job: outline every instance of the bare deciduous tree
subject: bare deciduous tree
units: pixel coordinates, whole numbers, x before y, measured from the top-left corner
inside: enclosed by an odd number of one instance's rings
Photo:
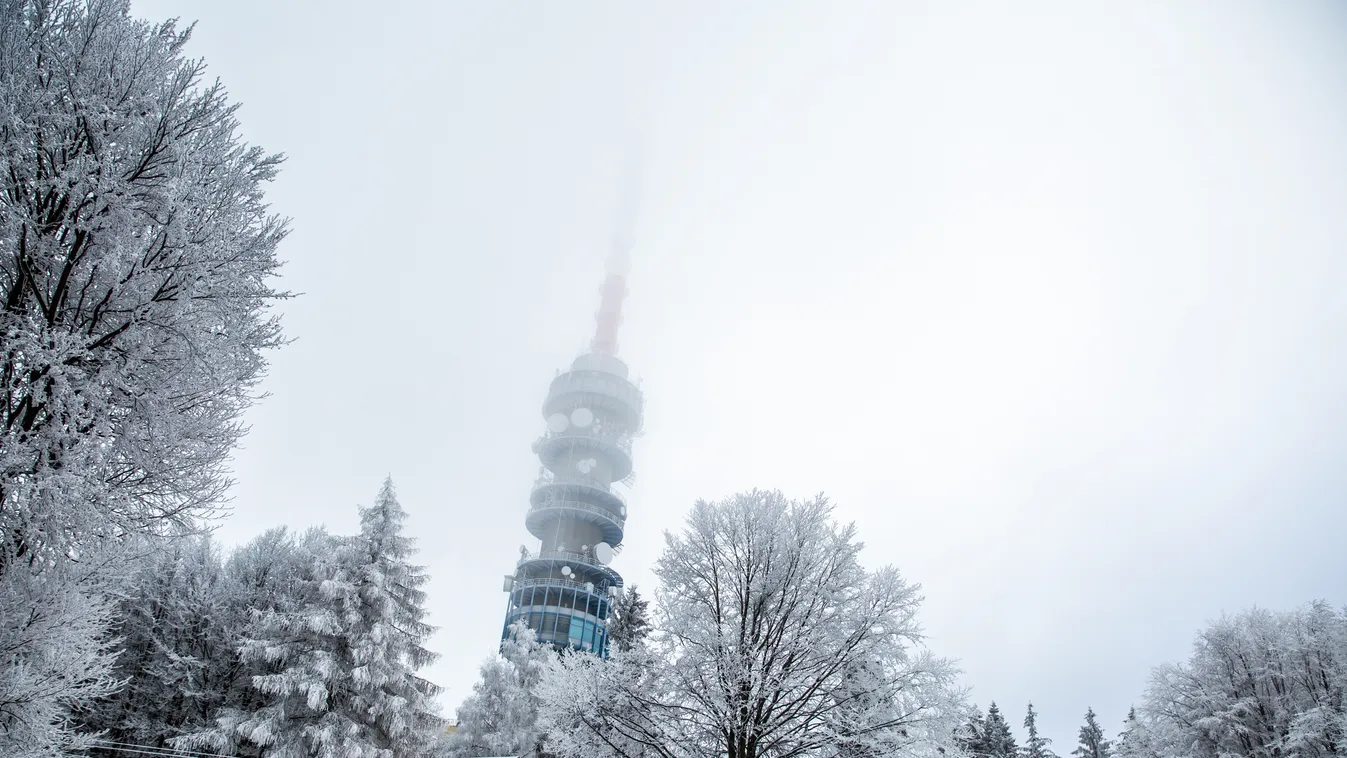
[[[854,526],[837,524],[826,498],[790,502],[778,492],[752,491],[718,503],[698,502],[682,535],[670,535],[656,571],[661,580],[652,646],[604,663],[585,656],[565,656],[545,682],[543,719],[552,749],[563,755],[760,758],[888,755],[933,750],[950,735],[962,708],[953,665],[924,651],[916,618],[918,591],[890,567],[868,572],[861,567]]]
[[[182,57],[190,31],[131,19],[127,0],[1,0],[0,10],[0,353],[0,575],[20,560],[32,567],[58,560],[85,543],[130,532],[157,532],[185,524],[219,504],[228,484],[225,460],[243,430],[239,420],[265,367],[261,352],[282,342],[278,322],[267,313],[268,302],[282,296],[268,284],[279,268],[274,249],[285,234],[286,222],[268,213],[262,192],[281,160],[239,140],[235,112],[220,83],[203,83],[204,63]]]

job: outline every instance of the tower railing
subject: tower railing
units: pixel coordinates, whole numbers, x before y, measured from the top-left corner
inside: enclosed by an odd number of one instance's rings
[[[632,455],[632,435],[627,431],[610,432],[600,429],[596,429],[592,426],[588,428],[582,428],[571,426],[560,432],[547,431],[539,437],[535,443],[535,448],[547,442],[558,439],[571,438],[591,439],[612,445],[628,455]]]
[[[552,561],[573,564],[586,570],[607,576],[609,583],[620,583],[620,575],[609,566],[597,560],[592,550],[581,552],[562,550],[540,551],[536,554],[526,550],[522,550],[520,559],[516,565],[517,570],[533,561]]]
[[[536,490],[542,487],[553,485],[575,485],[592,487],[600,490],[613,497],[625,508],[627,504],[625,498],[619,493],[614,491],[610,483],[598,478],[578,473],[569,472],[555,473],[544,468],[532,487]]]
[[[592,582],[582,582],[575,580],[546,577],[513,580],[512,591],[530,587],[555,586],[577,589],[603,595],[604,587]],[[619,583],[612,586],[621,586]]]
[[[624,525],[626,517],[607,508],[567,498],[557,497],[548,497],[536,505],[530,505],[529,513],[548,509],[569,508],[596,514],[615,522],[620,525]]]
[[[560,397],[574,393],[587,393],[612,398],[623,405],[634,414],[632,420],[639,429],[643,413],[643,399],[641,391],[634,383],[627,379],[601,371],[589,369],[578,369],[561,374],[552,381],[544,408],[553,407]]]

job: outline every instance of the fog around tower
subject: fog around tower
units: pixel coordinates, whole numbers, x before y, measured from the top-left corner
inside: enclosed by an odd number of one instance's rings
[[[227,546],[281,523],[357,532],[355,504],[391,473],[428,571],[433,647],[445,655],[429,672],[449,709],[468,693],[482,658],[494,649],[537,463],[528,446],[544,427],[538,408],[550,380],[586,348],[618,219],[632,130],[643,130],[644,156],[619,350],[648,400],[624,549],[613,566],[645,589],[665,530],[677,530],[693,501],[762,486],[803,498],[823,490],[858,527],[869,563],[892,563],[924,588],[924,630],[940,653],[960,659],[974,701],[1016,714],[1032,699],[1043,731],[1065,754],[1088,705],[1112,736],[1155,665],[1187,656],[1196,629],[1226,611],[1346,602],[1345,526],[1347,242],[1347,17],[1337,3],[1135,3],[1124,5],[931,3],[542,4],[396,2],[385,5],[136,0],[137,15],[200,20],[188,53],[204,56],[241,108],[245,136],[289,157],[268,199],[293,222],[282,285],[304,293],[282,309],[293,344],[277,353],[234,467],[233,514],[218,531]]]

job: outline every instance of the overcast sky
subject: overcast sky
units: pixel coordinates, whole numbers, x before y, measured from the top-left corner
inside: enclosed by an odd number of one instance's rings
[[[961,659],[975,702],[997,701],[1017,726],[1029,699],[1064,755],[1088,704],[1114,736],[1154,664],[1186,656],[1197,629],[1223,612],[1347,598],[1347,5],[1331,2],[792,3],[133,0],[137,15],[200,21],[191,46],[240,103],[245,137],[290,157],[269,196],[295,230],[282,247],[286,286],[304,295],[283,307],[292,345],[277,353],[236,467],[235,513],[218,532],[231,545],[279,523],[348,532],[391,472],[429,571],[436,681],[450,710],[469,692],[481,660],[495,651],[506,600],[500,585],[529,536],[523,526],[546,385],[590,338],[626,153],[636,140],[646,143],[645,186],[620,350],[647,391],[646,435],[638,441],[626,547],[614,566],[646,588],[666,530],[679,528],[691,502],[757,486],[803,497],[824,490],[859,527],[870,565],[893,564],[925,588],[924,624],[936,651]]]

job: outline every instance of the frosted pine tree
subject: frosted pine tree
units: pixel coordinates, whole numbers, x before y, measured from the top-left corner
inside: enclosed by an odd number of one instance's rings
[[[994,701],[990,703],[984,725],[984,749],[990,758],[1015,758],[1020,752],[1008,723]]]
[[[1152,743],[1152,736],[1147,724],[1140,720],[1134,708],[1130,708],[1123,730],[1114,746],[1113,758],[1157,758],[1157,753]]]
[[[282,530],[271,531],[243,549],[230,563],[231,573],[238,572],[247,595],[258,601],[237,648],[241,677],[215,718],[215,726],[171,740],[172,747],[223,753],[265,754],[271,758],[308,758],[312,756],[367,755],[347,740],[355,731],[349,721],[329,708],[328,695],[341,676],[343,614],[340,599],[347,585],[342,580],[340,542],[321,529],[311,529],[297,542]]]
[[[373,507],[361,509],[362,533],[354,538],[333,537],[317,529],[306,536],[295,575],[282,585],[281,603],[256,615],[240,651],[240,661],[251,668],[252,700],[222,711],[216,727],[175,741],[177,747],[206,747],[222,752],[248,746],[263,749],[268,758],[407,758],[424,755],[440,722],[433,699],[439,689],[414,673],[434,658],[423,646],[433,628],[424,623],[424,570],[407,562],[414,551],[412,540],[400,534],[406,515],[395,498],[391,481],[386,481]]]
[[[401,534],[407,516],[397,500],[391,478],[386,479],[372,508],[361,508],[361,534],[352,542],[354,565],[352,576],[358,613],[347,635],[351,650],[353,697],[349,707],[357,714],[366,714],[372,729],[391,747],[390,757],[421,756],[435,729],[442,723],[433,699],[441,689],[414,673],[437,658],[423,645],[436,628],[425,623],[425,592],[420,588],[429,580],[422,567],[407,562],[415,552],[414,540]]]
[[[627,651],[642,643],[650,634],[650,623],[648,601],[641,597],[636,586],[632,585],[614,605],[608,628],[609,641],[614,650]]]
[[[1037,730],[1036,721],[1037,714],[1031,702],[1029,703],[1023,725],[1028,733],[1025,745],[1021,748],[1020,755],[1024,758],[1057,758],[1054,752],[1049,749],[1052,740],[1041,736]]]
[[[1079,729],[1079,742],[1078,747],[1070,753],[1077,758],[1111,758],[1111,743],[1104,737],[1104,733],[1098,722],[1092,708],[1088,708],[1085,717],[1085,724]]]

